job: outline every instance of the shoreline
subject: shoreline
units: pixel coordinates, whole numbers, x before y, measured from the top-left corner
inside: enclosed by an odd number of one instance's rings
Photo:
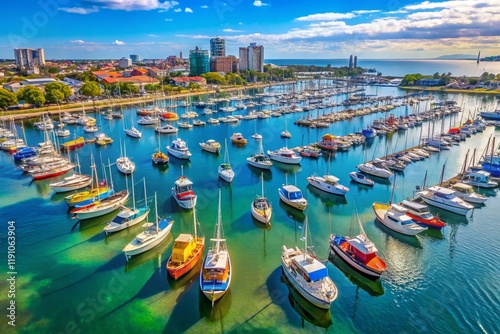
[[[476,94],[490,94],[488,95],[496,94],[500,95],[500,89],[495,90],[477,89],[472,90],[452,88],[447,89],[443,89],[440,87],[434,87],[412,86],[398,86],[398,88],[405,90],[410,90],[427,91],[436,92],[453,93]]]
[[[52,116],[62,113],[69,113],[83,111],[90,113],[94,113],[104,108],[154,102],[156,100],[162,100],[175,99],[194,96],[214,94],[218,92],[213,89],[204,89],[196,91],[179,93],[171,95],[157,96],[152,95],[146,98],[129,98],[115,99],[99,100],[87,105],[87,107],[83,107],[81,103],[70,103],[63,106],[65,107],[51,106],[40,108],[33,108],[21,110],[9,111],[3,111],[0,117],[0,121],[15,120],[13,121],[36,118],[48,113]],[[297,82],[297,80],[274,83],[254,84],[245,86],[221,88],[219,92],[232,92],[244,89],[254,89],[273,86],[278,86]]]

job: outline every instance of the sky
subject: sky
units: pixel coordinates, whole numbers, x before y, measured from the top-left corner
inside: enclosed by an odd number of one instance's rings
[[[14,59],[13,48],[45,48],[45,59],[117,59],[137,53],[142,59],[161,58],[182,53],[185,59],[196,46],[209,50],[209,39],[217,36],[226,39],[226,54],[238,55],[238,48],[253,42],[264,46],[265,59],[341,59],[353,54],[366,59],[411,59],[430,58],[452,54],[462,54],[487,56],[500,55],[500,0],[457,0],[435,1],[375,0],[350,1],[346,0],[318,0],[306,1],[284,0],[182,0],[2,0],[0,27],[0,58]]]

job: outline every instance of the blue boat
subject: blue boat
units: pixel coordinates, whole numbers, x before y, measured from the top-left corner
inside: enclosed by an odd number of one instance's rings
[[[364,129],[361,131],[362,135],[366,137],[367,139],[376,137],[377,135],[377,133],[376,129],[370,127],[366,127],[368,128]]]
[[[492,177],[500,177],[500,164],[488,163],[487,164],[486,162],[482,164],[482,169],[485,171],[489,172]]]
[[[483,118],[487,120],[493,120],[497,121],[500,120],[500,110],[494,110],[496,111],[488,112],[481,112],[480,115]]]
[[[37,152],[35,147],[26,147],[21,149],[14,154],[13,155],[14,159],[19,161],[25,158],[29,158],[33,157],[37,155]]]

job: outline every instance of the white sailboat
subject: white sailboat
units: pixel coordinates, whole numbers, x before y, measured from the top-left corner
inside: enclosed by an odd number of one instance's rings
[[[124,144],[124,146],[123,155],[116,160],[116,164],[119,171],[124,174],[130,174],[134,172],[135,170],[135,163],[132,162],[126,155],[126,148]]]
[[[145,178],[143,178],[144,190],[144,205],[140,207],[136,207],[135,194],[134,187],[135,189],[133,174],[132,175],[132,194],[133,208],[124,207],[103,229],[106,235],[110,233],[116,232],[127,228],[137,224],[145,219],[148,215],[150,211],[148,204],[146,192],[146,185]]]
[[[230,164],[228,151],[227,140],[225,140],[225,150],[224,161],[218,168],[218,176],[227,182],[232,182],[233,178],[234,178],[235,174]]]
[[[78,173],[74,173],[73,175],[66,177],[62,181],[51,183],[50,186],[55,193],[59,193],[71,191],[87,187],[92,183],[92,176],[81,174],[80,166],[79,161],[78,154],[76,154],[77,159]]]
[[[272,207],[270,203],[266,197],[265,199],[264,192],[264,188],[263,175],[261,172],[261,179],[262,195],[253,200],[251,207],[251,212],[253,217],[258,221],[266,225],[271,225],[270,221],[272,216]]]
[[[138,235],[129,243],[124,247],[122,251],[124,252],[127,259],[128,260],[131,256],[143,253],[153,248],[162,242],[168,235],[172,228],[174,221],[170,218],[164,219],[160,219],[158,213],[157,196],[155,191],[155,224],[151,226],[144,231]]]
[[[221,192],[219,188],[218,215],[215,234],[215,238],[211,239],[213,242],[212,248],[210,249],[205,257],[200,275],[200,289],[208,299],[214,302],[222,297],[229,288],[230,286],[232,274],[232,269],[230,255],[227,248],[226,241],[223,237],[221,214]]]
[[[259,149],[256,154],[254,154],[247,158],[247,163],[252,166],[257,168],[269,170],[273,164],[270,158],[264,154],[262,141],[260,141],[259,144]]]
[[[303,229],[304,235],[301,239],[304,243],[304,250],[300,250],[298,247],[292,248],[287,248],[284,244],[282,247],[282,268],[285,275],[289,281],[294,287],[304,298],[317,307],[325,309],[329,309],[332,302],[337,298],[338,292],[337,288],[331,279],[328,275],[328,271],[325,265],[317,259],[309,252],[307,243],[308,233],[308,220],[306,215]]]

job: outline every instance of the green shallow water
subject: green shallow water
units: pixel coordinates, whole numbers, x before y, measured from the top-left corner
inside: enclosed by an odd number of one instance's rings
[[[348,174],[359,163],[392,151],[417,144],[421,129],[417,127],[408,131],[408,138],[401,132],[386,138],[377,138],[365,148],[358,146],[347,152],[339,152],[328,161],[326,155],[317,160],[303,158],[300,167],[277,164],[263,176],[266,195],[273,205],[272,227],[266,230],[253,221],[249,207],[255,195],[260,194],[260,171],[247,166],[245,159],[257,150],[257,144],[251,137],[255,130],[264,135],[264,150],[281,148],[287,143],[278,134],[285,128],[282,117],[239,122],[236,126],[224,124],[189,130],[180,129],[178,136],[187,141],[193,156],[189,162],[171,158],[168,167],[158,168],[151,164],[150,158],[158,143],[152,127],[140,127],[144,138],[137,140],[124,136],[122,121],[98,119],[103,131],[116,140],[106,148],[86,146],[78,151],[83,172],[89,173],[90,152],[94,152],[98,162],[116,159],[119,155],[121,138],[137,167],[134,175],[137,199],[144,198],[141,179],[146,177],[148,198],[157,191],[160,215],[175,218],[172,235],[155,249],[126,262],[121,250],[142,229],[140,225],[107,237],[102,232],[105,222],[113,218],[113,214],[80,223],[69,216],[62,195],[53,195],[46,181],[32,182],[16,168],[9,154],[0,153],[1,253],[6,253],[5,236],[8,220],[16,220],[17,314],[17,332],[46,333],[117,333],[121,332],[182,333],[254,332],[285,333],[322,332],[341,333],[429,332],[456,333],[496,333],[499,329],[495,319],[499,312],[498,269],[497,264],[499,251],[498,208],[500,204],[496,191],[489,191],[487,205],[476,209],[471,220],[442,212],[440,216],[450,224],[441,232],[429,231],[416,238],[398,236],[375,221],[371,206],[374,201],[388,202],[391,194],[391,183],[378,181],[372,189],[350,183]],[[339,295],[328,313],[311,307],[281,279],[280,257],[282,245],[300,245],[304,214],[280,202],[277,189],[287,179],[301,188],[309,202],[307,212],[314,249],[320,259],[328,260],[328,237],[330,233],[350,234],[352,208],[356,206],[367,234],[376,245],[388,268],[381,281],[371,281],[359,275],[336,258],[326,262],[329,274],[339,289]],[[233,279],[230,290],[213,308],[200,291],[196,270],[176,282],[168,278],[165,266],[174,239],[179,233],[192,231],[192,212],[179,209],[169,191],[181,172],[182,165],[185,175],[193,181],[198,198],[197,215],[204,234],[209,238],[213,235],[217,214],[218,187],[222,189],[222,221],[233,265]],[[499,135],[492,126],[483,133],[475,135],[459,146],[423,161],[412,164],[396,180],[395,201],[411,197],[416,185],[422,182],[425,171],[429,171],[428,182],[437,184],[442,166],[446,162],[445,180],[459,172],[468,147],[483,150],[490,135]],[[289,147],[316,141],[326,132],[342,135],[357,131],[384,114],[374,114],[333,124],[327,129],[306,129],[293,125],[294,120],[306,114],[287,114],[288,129],[294,135],[288,142]],[[231,185],[217,179],[217,167],[224,158],[202,151],[198,143],[212,138],[222,143],[234,132],[242,132],[250,143],[242,149],[229,144],[229,157],[236,175]],[[326,194],[307,186],[306,177],[314,173],[324,174],[328,169],[350,188],[345,198]],[[448,94],[446,98],[458,101],[467,112],[493,100],[477,97]],[[367,94],[392,95],[405,94],[392,88],[368,88]],[[26,134],[30,145],[42,141],[43,133],[27,127]],[[125,178],[112,166],[113,180],[118,190],[125,187]],[[8,301],[6,280],[0,281],[0,302],[3,307]],[[125,125],[136,121],[135,109],[125,109]],[[460,122],[460,115],[445,119],[445,127]],[[161,141],[162,150],[175,136],[162,135]],[[412,111],[400,106],[392,112],[398,116]],[[0,326],[0,331],[10,330],[4,318]],[[71,131],[79,135],[83,129],[72,126]],[[427,133],[429,124],[424,122],[422,133]],[[344,95],[332,99],[337,102],[346,99]],[[0,269],[4,272],[6,263],[2,261]]]

